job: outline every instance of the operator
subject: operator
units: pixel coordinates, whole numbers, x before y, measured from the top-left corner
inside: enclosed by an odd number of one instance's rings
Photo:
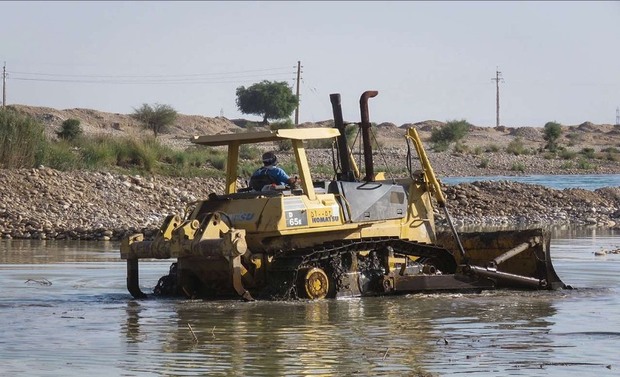
[[[264,166],[256,170],[252,175],[250,179],[249,186],[256,191],[261,191],[264,186],[272,184],[279,185],[287,185],[294,186],[298,181],[298,177],[289,177],[283,169],[277,166],[278,163],[276,155],[272,152],[267,152],[262,155],[262,159]]]

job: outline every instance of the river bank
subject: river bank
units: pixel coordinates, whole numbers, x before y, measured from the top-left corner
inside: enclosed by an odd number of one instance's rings
[[[213,192],[222,192],[224,185],[222,180],[211,178],[183,178],[130,176],[105,172],[63,172],[46,168],[34,169],[0,170],[0,238],[44,239],[118,240],[129,234],[142,232],[149,236],[155,233],[166,215],[176,213],[183,214],[187,206]],[[526,226],[560,224],[587,224],[603,227],[617,227],[620,222],[620,187],[608,187],[591,191],[579,189],[556,190],[542,186],[503,181],[493,182],[478,182],[444,186],[450,212],[457,225],[503,225]],[[437,212],[437,224],[446,223],[442,212]]]

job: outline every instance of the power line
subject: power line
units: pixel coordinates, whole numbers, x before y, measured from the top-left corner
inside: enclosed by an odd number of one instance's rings
[[[157,85],[234,84],[250,83],[270,77],[277,78],[290,77],[290,67],[278,67],[224,72],[160,75],[102,75],[70,74],[43,72],[6,71],[6,61],[2,71],[3,93],[3,107],[6,103],[6,79],[42,83],[77,84],[122,85]]]
[[[287,67],[278,67],[276,68],[270,68],[247,70],[224,72],[200,73],[168,75],[170,74],[152,75],[105,75],[83,74],[65,74],[57,73],[35,72],[29,72],[13,71],[9,73],[16,74],[34,76],[66,77],[87,78],[120,78],[124,79],[129,78],[175,78],[211,76],[225,76],[241,74],[274,71],[284,71],[280,74],[289,73],[290,69]]]
[[[255,75],[243,75],[237,76],[215,78],[200,78],[192,79],[188,78],[172,79],[86,79],[67,79],[20,77],[22,76],[11,77],[11,80],[22,81],[48,82],[69,83],[107,84],[212,84],[235,83],[255,81],[260,78]],[[283,77],[288,75],[291,73],[274,73],[270,74],[263,74],[259,77],[263,78],[267,76],[275,77],[276,76]]]
[[[313,93],[316,97],[320,104],[321,103],[326,110],[331,111],[331,108],[323,98],[321,97],[322,93],[319,93],[319,92],[316,87],[307,82],[307,79],[301,79],[302,83],[311,91],[309,92]]]

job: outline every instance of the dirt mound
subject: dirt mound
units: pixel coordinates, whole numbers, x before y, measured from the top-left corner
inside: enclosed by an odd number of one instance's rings
[[[578,130],[585,131],[592,131],[596,130],[596,128],[594,124],[590,122],[584,122],[577,127]]]
[[[377,128],[382,129],[392,129],[392,130],[397,128],[397,127],[394,123],[388,122],[384,122],[377,125]]]
[[[520,128],[510,129],[510,135],[516,137],[520,137],[524,139],[531,140],[542,140],[542,133],[540,128],[528,127],[518,127]]]

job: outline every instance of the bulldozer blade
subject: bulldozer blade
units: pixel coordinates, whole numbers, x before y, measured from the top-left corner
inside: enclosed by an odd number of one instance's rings
[[[460,292],[485,290],[494,288],[494,284],[491,280],[477,278],[474,276],[458,273],[460,274],[436,275],[429,276],[423,275],[417,276],[397,275],[385,277],[383,283],[385,293],[396,292],[410,293],[415,292],[427,292],[458,291]]]
[[[529,229],[527,230],[459,233],[460,239],[467,256],[466,260],[460,257],[459,247],[455,243],[452,232],[442,232],[437,234],[437,243],[452,251],[463,272],[484,279],[492,280],[497,287],[512,288],[529,288],[554,290],[567,287],[558,276],[552,264],[550,253],[550,233],[542,229]]]

